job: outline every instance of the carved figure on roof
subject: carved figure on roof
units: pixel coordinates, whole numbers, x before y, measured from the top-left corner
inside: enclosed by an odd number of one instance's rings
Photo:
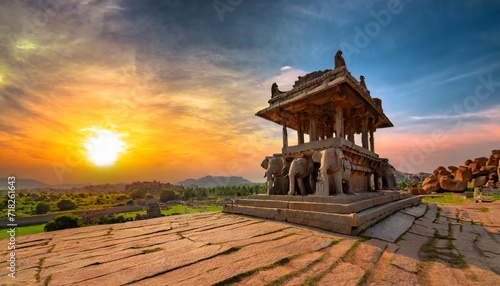
[[[272,97],[270,98],[274,98],[274,97],[279,95],[283,93],[283,92],[280,91],[278,87],[277,83],[273,83],[272,88],[271,86],[271,91]]]
[[[335,55],[334,64],[335,69],[339,68],[343,66],[345,67],[346,65],[344,58],[342,56],[342,51],[340,50],[339,49]]]
[[[362,74],[360,77],[360,82],[361,86],[365,88],[366,90],[367,88],[365,81],[365,78]]]

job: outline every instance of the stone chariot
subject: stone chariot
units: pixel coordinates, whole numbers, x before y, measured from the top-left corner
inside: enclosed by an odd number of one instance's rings
[[[375,153],[375,143],[374,134],[378,128],[394,127],[383,111],[381,98],[372,98],[362,75],[359,81],[347,70],[340,50],[335,56],[334,70],[316,71],[298,78],[291,90],[282,92],[275,82],[271,88],[271,96],[268,107],[257,112],[255,115],[281,125],[283,132],[283,147],[281,152],[265,158],[260,165],[264,168],[267,182],[267,194],[247,197],[225,205],[224,212],[251,215],[270,219],[281,220],[317,227],[346,234],[355,234],[395,211],[419,202],[418,197],[412,197],[395,190],[396,185],[392,167],[387,160]],[[289,129],[297,131],[297,145],[289,145],[288,134]]]

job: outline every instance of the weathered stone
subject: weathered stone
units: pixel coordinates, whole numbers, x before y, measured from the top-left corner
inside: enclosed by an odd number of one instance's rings
[[[486,176],[490,173],[484,170],[476,170],[474,171],[473,172],[473,178],[476,178],[482,176]]]
[[[412,187],[416,187],[418,184],[419,180],[415,178],[410,182],[410,184]]]
[[[451,171],[450,173],[449,171],[445,169],[441,169],[438,174],[441,176],[447,176],[451,175]]]
[[[426,211],[427,206],[424,204],[420,204],[420,205],[408,208],[403,209],[402,212],[413,216],[417,218],[418,218],[424,215]]]
[[[498,165],[498,159],[493,155],[491,155],[489,159],[486,163],[486,166],[492,166],[497,167]]]
[[[459,167],[453,166],[448,166],[448,170],[451,172],[455,172],[458,168]]]
[[[483,171],[489,173],[495,172],[497,169],[497,167],[495,166],[485,166],[480,169]]]
[[[469,166],[472,162],[473,164],[473,161],[469,159],[467,159],[464,163],[465,166]]]
[[[433,175],[431,175],[428,177],[423,181],[422,188],[426,193],[434,192],[440,189],[441,188],[438,179]]]
[[[161,210],[158,204],[159,203],[150,203],[147,210],[147,214],[148,218],[156,218],[161,217]]]
[[[485,176],[481,176],[472,180],[469,185],[472,188],[474,188],[482,186],[486,183],[487,179],[487,177]]]
[[[464,182],[467,182],[471,180],[473,175],[471,170],[467,168],[458,168],[454,176],[454,179],[457,180]]]
[[[415,219],[415,217],[411,215],[405,214],[401,212],[398,212],[393,215],[381,221],[375,225],[371,227],[361,234],[362,236],[376,238],[386,241],[390,242],[394,242],[404,233],[411,227]]]
[[[447,177],[440,177],[439,179],[439,183],[442,190],[443,189],[447,191],[464,191],[466,188],[467,187],[466,182],[464,182],[457,180],[451,179]]]
[[[476,158],[475,157],[474,162],[478,163],[482,166],[486,166],[486,162],[488,161],[488,158],[484,157],[478,157],[480,158]]]
[[[477,162],[474,162],[468,165],[470,169],[474,171],[475,170],[480,170],[481,168],[481,164]]]
[[[484,186],[489,187],[493,187],[494,185],[494,181],[492,180],[488,180]]]

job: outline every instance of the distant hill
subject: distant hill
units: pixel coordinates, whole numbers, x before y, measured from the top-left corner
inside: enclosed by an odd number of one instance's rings
[[[30,179],[22,179],[16,178],[16,184],[15,182],[16,189],[29,189],[42,188],[51,187],[51,186],[45,183],[36,180]],[[8,189],[8,179],[6,178],[0,178],[0,189]]]
[[[188,186],[208,187],[225,186],[232,186],[249,185],[256,184],[252,182],[241,177],[232,176],[228,177],[222,176],[206,176],[201,178],[197,179],[192,178],[181,181],[177,183],[177,185]]]
[[[16,189],[22,190],[33,189],[51,188],[60,189],[69,189],[74,187],[78,188],[86,185],[84,184],[68,184],[50,185],[43,182],[32,179],[24,179],[16,178]],[[3,189],[8,189],[8,179],[6,178],[0,178],[0,190]]]

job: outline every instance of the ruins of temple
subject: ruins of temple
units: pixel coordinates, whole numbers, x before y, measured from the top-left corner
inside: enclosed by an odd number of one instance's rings
[[[257,112],[256,115],[279,125],[283,132],[283,147],[281,152],[266,157],[261,165],[265,170],[267,181],[267,195],[238,199],[234,203],[225,205],[224,211],[230,213],[239,213],[309,225],[347,234],[356,233],[396,210],[418,202],[418,198],[399,193],[396,189],[396,185],[392,167],[387,160],[375,153],[375,134],[377,129],[394,126],[383,111],[381,98],[372,98],[362,75],[358,81],[347,69],[341,51],[337,51],[334,62],[334,70],[316,71],[298,78],[290,91],[280,91],[276,83],[272,84],[269,106]],[[292,144],[288,134],[289,129],[297,132],[296,144]]]

